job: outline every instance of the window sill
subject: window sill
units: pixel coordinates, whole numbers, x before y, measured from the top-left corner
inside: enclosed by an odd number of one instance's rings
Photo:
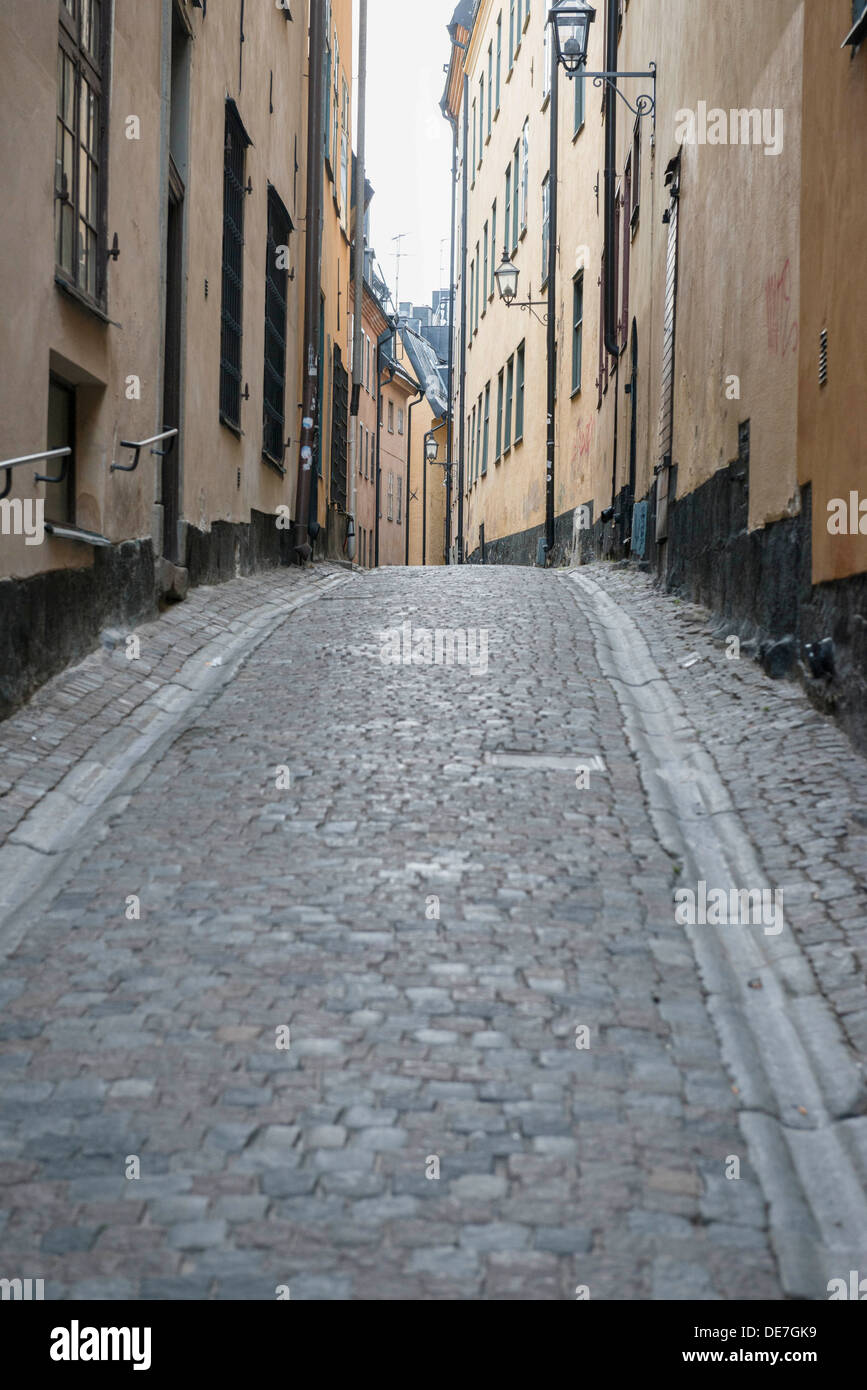
[[[639,209],[636,208],[631,218],[631,235],[633,240],[640,224]]]
[[[541,111],[544,112],[546,111],[550,103],[551,93],[549,91],[543,94],[543,98],[541,106]]]
[[[486,136],[485,143],[486,146],[490,144],[491,140],[492,134],[491,130],[489,129]]]
[[[516,448],[524,443],[524,438],[523,434],[516,438],[512,447]]]
[[[508,84],[511,80],[514,69],[513,65],[508,71],[505,78],[505,83]]]
[[[576,387],[574,387],[571,393],[570,399],[574,400],[577,397],[581,395],[582,388],[580,384]]]
[[[55,273],[55,284],[61,291],[78,305],[106,325],[121,326],[114,323],[100,305],[79,289],[63,278],[60,274]]]
[[[524,226],[521,230],[519,238],[519,242],[523,241],[527,235],[528,227]]]
[[[573,135],[572,140],[573,144],[575,143],[585,128],[586,122],[582,121],[579,127],[575,131]]]
[[[231,432],[239,441],[242,437],[242,431],[241,427],[224,416],[221,411],[219,418],[221,425]]]
[[[282,463],[263,451],[262,456],[262,464],[278,473],[281,477],[285,477],[287,471]]]

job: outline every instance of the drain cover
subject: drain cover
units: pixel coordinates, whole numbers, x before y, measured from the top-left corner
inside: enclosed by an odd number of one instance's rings
[[[604,773],[606,769],[603,758],[599,755],[591,755],[580,753],[566,755],[525,753],[501,751],[486,753],[484,759],[486,764],[510,768],[522,768],[532,770],[557,771],[573,773],[579,766]]]

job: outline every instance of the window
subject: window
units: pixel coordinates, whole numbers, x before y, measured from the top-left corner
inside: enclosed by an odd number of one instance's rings
[[[529,183],[529,118],[524,123],[521,146],[521,192],[520,223],[522,233],[527,231],[528,217]]]
[[[495,461],[499,461],[502,454],[503,444],[503,411],[504,389],[504,371],[501,370],[498,377],[497,401],[496,414],[496,442]]]
[[[482,404],[483,398],[481,394],[479,395],[476,413],[476,427],[477,431],[476,448],[476,480],[478,479],[480,471],[481,455],[482,429]]]
[[[509,70],[511,71],[514,61],[515,55],[516,33],[516,0],[510,0],[509,35]]]
[[[331,139],[331,164],[336,176],[338,166],[339,139],[340,125],[339,88],[340,59],[338,37],[335,29],[333,44],[334,51],[333,70],[333,98],[332,109],[333,113]]]
[[[488,96],[487,119],[487,137],[490,137],[492,130],[492,111],[494,99],[493,72],[493,42],[489,45],[488,54]]]
[[[246,151],[249,141],[234,103],[230,100],[226,102],[225,119],[222,284],[220,388],[220,420],[237,432],[241,423],[242,366],[243,265],[244,214],[246,197],[244,183]]]
[[[468,420],[469,428],[470,456],[467,483],[467,491],[472,485],[474,477],[475,453],[475,406]]]
[[[512,408],[514,385],[514,356],[509,358],[507,366],[503,449],[505,454],[511,447]]]
[[[107,152],[108,60],[111,19],[110,0],[63,0],[60,10],[55,169],[55,247],[56,273],[61,282],[78,290],[98,304],[104,305],[106,288],[105,219]]]
[[[49,466],[43,470],[50,475],[61,476],[62,468],[66,464],[65,476],[61,482],[45,485],[45,514],[48,519],[62,524],[75,525],[76,518],[75,446],[76,442],[76,395],[75,388],[51,374],[49,378],[48,409],[46,444],[49,450],[71,447],[74,452],[63,459],[47,461]]]
[[[629,300],[630,256],[632,233],[632,155],[627,158],[623,181],[623,222],[622,253],[620,273],[621,296],[620,339],[622,350],[626,348],[629,331]]]
[[[488,291],[490,299],[493,299],[495,291],[495,273],[498,255],[496,242],[497,238],[497,204],[495,199],[492,206],[491,229],[491,239],[490,243],[491,255],[491,268],[490,281]]]
[[[577,135],[583,127],[585,122],[585,88],[586,78],[582,73],[573,78],[574,88],[574,133]]]
[[[390,522],[394,520],[394,473],[389,471],[387,485],[387,518]]]
[[[358,437],[358,471],[360,475],[364,476],[365,472],[365,429],[363,425],[359,424]]]
[[[505,213],[504,238],[504,249],[508,250],[510,241],[511,223],[512,176],[512,168],[511,163],[507,169],[506,174]]]
[[[478,333],[479,327],[480,284],[481,278],[480,244],[477,242],[475,257],[475,332]]]
[[[288,247],[292,224],[288,212],[273,187],[268,185],[265,311],[265,346],[263,400],[263,453],[268,459],[282,466],[284,457],[287,311],[288,287]]]
[[[489,224],[485,222],[483,232],[483,268],[482,291],[482,315],[486,314],[487,304],[487,288],[489,284],[490,277],[489,264]]]
[[[404,410],[400,406],[398,409],[398,434],[402,436],[404,433]]]
[[[394,434],[394,402],[389,399],[388,406],[388,432]]]
[[[479,80],[479,138],[478,163],[480,168],[482,163],[484,146],[484,113],[485,105],[484,82],[484,75]]]
[[[496,112],[499,113],[501,101],[501,69],[502,47],[502,12],[500,12],[497,22],[496,57]]]
[[[573,317],[572,340],[572,394],[581,390],[582,369],[583,337],[583,306],[584,284],[583,272],[579,272],[573,280]]]
[[[632,157],[631,199],[632,207],[630,219],[630,225],[634,229],[638,223],[640,200],[641,168],[641,121],[639,117],[635,123],[633,134]],[[862,1],[867,7],[867,0]]]
[[[330,167],[331,111],[331,90],[332,50],[328,38],[330,31],[330,23],[325,24],[326,41],[324,59],[325,70],[323,88],[324,111],[323,116],[323,146],[324,156],[329,165],[329,172],[333,178],[333,173]]]
[[[516,251],[519,241],[519,216],[520,212],[519,203],[520,175],[520,140],[515,145],[513,157],[513,215],[512,238],[512,248]]]
[[[475,286],[475,267],[473,263],[470,266],[470,285],[469,300],[468,323],[468,343],[472,344],[473,332],[474,308]]]
[[[348,214],[349,203],[348,192],[349,166],[349,142],[350,108],[349,87],[344,77],[342,84],[341,158],[341,195],[342,219],[345,223]]]
[[[542,284],[547,283],[549,277],[550,257],[550,179],[547,173],[542,185]]]
[[[401,475],[398,475],[396,480],[397,490],[396,517],[396,522],[400,525],[402,518],[402,499],[403,479]]]
[[[525,346],[522,342],[517,351],[517,363],[515,401],[515,414],[514,437],[516,444],[523,439],[524,427],[524,398],[525,376]]]
[[[484,403],[484,417],[481,472],[483,477],[487,474],[490,436],[490,409],[491,383],[489,382],[485,388]]]
[[[477,166],[477,104],[474,100],[472,107],[472,162],[471,166],[472,174],[472,181],[474,184],[475,178],[475,173]]]
[[[597,409],[601,407],[604,393],[608,390],[608,356],[605,350],[605,292],[606,268],[604,252],[601,259],[600,287],[599,332],[598,336],[599,348],[599,373],[597,381],[598,394]]]

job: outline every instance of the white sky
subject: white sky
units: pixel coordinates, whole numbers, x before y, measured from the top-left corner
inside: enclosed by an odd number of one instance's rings
[[[450,41],[446,30],[457,0],[369,0],[367,96],[366,173],[375,191],[371,207],[371,241],[382,271],[394,294],[396,234],[407,233],[401,244],[399,299],[430,305],[432,290],[448,286],[451,203],[452,134],[438,107],[445,85],[444,65],[450,57]]]

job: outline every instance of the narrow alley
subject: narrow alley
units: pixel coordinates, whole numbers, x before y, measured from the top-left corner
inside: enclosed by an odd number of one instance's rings
[[[51,682],[1,728],[9,837],[4,855],[0,1158],[3,1260],[44,1275],[46,1297],[64,1299],[764,1299],[823,1297],[826,1280],[850,1269],[865,1238],[865,1118],[852,1115],[867,1038],[863,993],[864,927],[852,905],[867,872],[865,763],[794,685],[770,681],[751,660],[733,660],[703,611],[660,597],[643,575],[594,566],[554,573],[505,567],[284,573],[203,590],[141,630],[138,661],[108,646]],[[674,892],[704,882],[783,891],[783,925],[683,926]],[[417,660],[392,662],[393,632],[408,623]],[[454,636],[432,663],[422,662],[425,630]]]

